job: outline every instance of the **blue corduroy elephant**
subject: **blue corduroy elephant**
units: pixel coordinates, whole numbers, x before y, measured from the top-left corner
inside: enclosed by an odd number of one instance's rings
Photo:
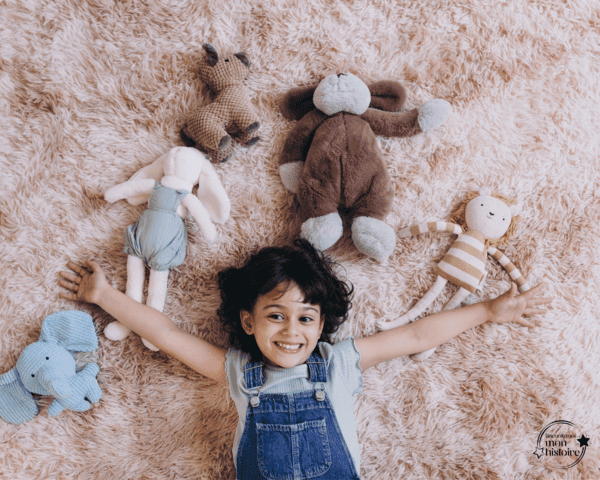
[[[0,416],[9,423],[17,424],[30,420],[38,414],[38,408],[31,393],[56,397],[47,410],[52,417],[65,409],[84,411],[101,398],[101,390],[95,378],[100,368],[94,363],[88,363],[81,371],[76,371],[76,363],[71,351],[92,351],[98,347],[98,341],[92,318],[84,312],[72,310],[58,312],[50,315],[43,321],[39,341],[28,345],[23,351],[17,361],[16,367],[0,376]]]

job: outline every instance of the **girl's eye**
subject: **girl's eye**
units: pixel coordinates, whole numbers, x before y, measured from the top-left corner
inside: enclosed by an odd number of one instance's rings
[[[314,318],[308,317],[301,317],[300,321],[301,320],[304,323],[308,323],[314,320],[312,319]]]
[[[270,314],[269,317],[275,320],[282,320],[283,318],[284,317],[280,314]]]

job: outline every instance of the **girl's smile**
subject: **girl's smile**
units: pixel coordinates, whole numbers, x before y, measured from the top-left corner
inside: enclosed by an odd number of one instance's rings
[[[279,285],[267,294],[259,296],[252,312],[242,311],[240,315],[243,327],[247,334],[254,336],[266,362],[272,365],[287,368],[302,364],[308,359],[316,346],[321,335],[323,325],[320,306],[304,303],[304,294],[295,283],[288,283]]]

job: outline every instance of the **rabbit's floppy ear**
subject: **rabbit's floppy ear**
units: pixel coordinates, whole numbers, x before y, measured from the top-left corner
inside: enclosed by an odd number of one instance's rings
[[[208,159],[204,157],[198,185],[197,196],[208,212],[212,221],[216,223],[224,223],[229,217],[231,209],[231,204],[227,194],[213,166]]]
[[[19,424],[32,419],[38,414],[38,408],[31,393],[24,387],[16,368],[14,368],[10,371],[0,375],[0,416],[7,422],[14,424]]]
[[[75,310],[57,312],[50,315],[45,318],[42,324],[42,330],[40,336],[40,341],[54,343],[68,350],[81,352],[82,351],[92,351],[98,347],[98,341],[93,322],[90,314]]]
[[[395,81],[385,80],[368,85],[368,88],[371,94],[371,102],[368,108],[373,108],[389,112],[396,112],[400,110],[404,104],[407,95],[406,90],[401,84]]]
[[[160,181],[164,174],[164,164],[166,159],[168,158],[169,152],[167,152],[160,156],[152,163],[138,170],[130,179],[131,180],[151,179],[156,181]],[[128,203],[132,205],[139,205],[145,203],[149,200],[150,196],[148,193],[144,195],[138,195],[127,198]]]
[[[313,102],[313,96],[318,84],[314,84],[314,85],[302,87],[297,87],[290,90],[284,95],[280,105],[281,111],[284,117],[290,120],[299,120],[305,116],[309,112],[316,108]]]

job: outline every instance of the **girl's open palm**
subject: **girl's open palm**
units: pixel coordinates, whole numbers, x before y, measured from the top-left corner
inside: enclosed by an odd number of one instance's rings
[[[489,320],[498,323],[514,322],[529,327],[534,327],[535,324],[521,317],[524,315],[540,314],[548,312],[543,308],[537,308],[538,306],[548,304],[553,300],[546,298],[531,298],[535,295],[540,292],[544,285],[543,282],[539,284],[527,291],[519,295],[517,293],[517,286],[512,282],[510,290],[498,297],[490,301],[488,306],[489,310]]]
[[[86,266],[93,271],[91,272],[87,269],[69,261],[66,265],[75,273],[64,271],[60,271],[60,276],[64,278],[59,280],[59,284],[70,292],[60,292],[59,297],[69,300],[82,301],[97,304],[101,296],[103,291],[108,285],[106,278],[99,264],[93,260],[86,261]]]

